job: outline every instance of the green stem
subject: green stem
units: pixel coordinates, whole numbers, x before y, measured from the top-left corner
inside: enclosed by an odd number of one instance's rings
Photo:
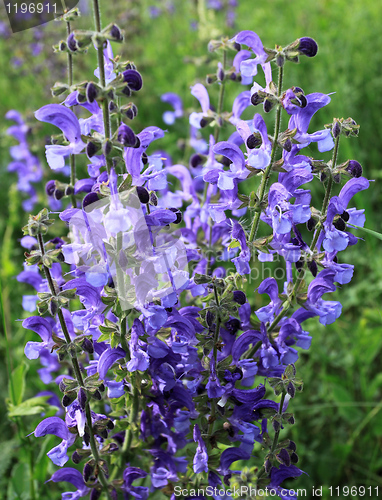
[[[210,362],[215,364],[215,370],[216,372],[217,354],[217,345],[219,336],[220,328],[220,316],[218,312],[217,316],[213,342],[213,356]],[[209,419],[208,429],[207,431],[209,438],[212,434],[216,413],[216,403],[213,398],[211,401],[211,413]],[[214,295],[217,306],[218,308],[220,304],[219,299],[216,287],[214,285]]]
[[[95,462],[98,464],[100,463],[100,458],[97,445],[92,426],[91,410],[90,407],[89,400],[87,400],[85,410],[86,418],[90,439],[90,445]],[[70,349],[70,353],[73,370],[75,374],[79,386],[84,387],[84,381],[81,372],[76,352]],[[67,344],[71,344],[71,338],[61,309],[59,307],[58,312],[58,316],[63,333]],[[58,295],[49,268],[43,265],[43,269],[48,282],[51,294],[55,297]],[[107,496],[108,500],[112,500],[110,494],[108,487],[108,483],[101,466],[98,466],[99,472],[98,477],[102,486]],[[40,251],[42,256],[45,256],[45,251],[43,239],[41,234],[38,234],[38,239]]]
[[[103,118],[105,134],[105,138],[111,138],[111,124],[108,103],[108,99],[106,95],[105,95],[102,102]],[[104,68],[104,64],[103,45],[98,44],[97,48],[98,68],[99,66],[100,81],[102,88],[105,89],[106,85],[105,72]],[[93,0],[93,6],[95,26],[98,33],[102,32],[101,31],[101,17],[99,4],[99,0]],[[111,168],[111,163],[110,158],[106,157],[106,166],[108,174],[110,174]]]
[[[260,186],[259,199],[259,205],[258,210],[255,214],[255,216],[252,224],[249,238],[249,242],[251,242],[255,239],[257,232],[259,224],[261,212],[261,205],[264,199],[266,188],[268,184],[271,172],[272,167],[274,162],[278,144],[278,137],[280,132],[282,107],[281,104],[278,104],[276,115],[274,135],[270,163],[266,168],[264,172]],[[279,67],[278,81],[277,96],[280,97],[282,92],[283,72],[283,67]]]
[[[310,249],[313,251],[317,243],[319,236],[321,232],[321,225],[326,217],[326,213],[328,206],[330,198],[332,188],[333,184],[333,177],[331,172],[330,173],[329,178],[323,203],[321,211],[321,219],[320,223],[319,228],[316,229],[312,243]],[[332,161],[331,171],[334,169],[336,165],[338,156],[339,144],[340,135],[339,134],[335,140],[335,144],[333,152]]]
[[[218,118],[219,118],[223,110],[223,106],[225,89],[225,78],[224,78],[220,86],[218,102],[217,114]],[[218,141],[221,126],[220,128],[218,122],[215,129],[214,136],[215,143],[219,142]],[[223,71],[225,71],[226,61],[227,56],[226,54],[226,50],[224,50],[223,53],[223,61],[222,63]]]

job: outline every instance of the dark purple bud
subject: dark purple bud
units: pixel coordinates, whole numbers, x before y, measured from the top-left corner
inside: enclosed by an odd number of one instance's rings
[[[83,477],[85,482],[88,482],[91,477],[93,474],[94,470],[94,466],[93,466],[88,462],[84,465],[83,472]]]
[[[141,203],[145,204],[149,203],[149,199],[150,199],[149,193],[145,187],[141,186],[137,186],[136,189],[138,197]]]
[[[303,268],[304,264],[304,262],[305,262],[303,258],[300,258],[296,263],[295,261],[295,266],[297,270],[299,270]]]
[[[338,218],[333,224],[336,229],[340,231],[344,231],[346,229],[346,225],[345,221],[342,218]]]
[[[299,95],[298,97],[301,103],[301,108],[305,108],[307,105],[307,100],[305,96],[305,95],[301,94],[303,95]]]
[[[346,211],[345,210],[341,216],[341,217],[345,222],[349,222],[348,221],[350,217],[348,212]]]
[[[80,387],[77,398],[80,405],[83,410],[86,408],[87,396],[87,394],[84,388],[82,387]]]
[[[247,139],[246,144],[249,149],[253,149],[261,144],[261,139],[252,134]]]
[[[67,45],[70,51],[74,52],[78,50],[76,41],[74,37],[74,33],[73,32],[68,36],[67,41]]]
[[[74,451],[71,458],[72,458],[73,463],[78,464],[80,463],[82,458],[77,451]]]
[[[315,219],[311,217],[307,222],[306,224],[307,226],[308,231],[313,231],[316,225],[316,223]]]
[[[272,109],[273,108],[273,104],[269,99],[265,99],[264,103],[263,104],[263,108],[265,113],[269,113]]]
[[[158,204],[158,199],[155,193],[155,192],[152,191],[150,194],[150,202],[149,200],[150,205],[155,206],[159,205]]]
[[[332,127],[332,134],[334,138],[336,138],[340,135],[341,131],[341,126],[339,122],[337,120]]]
[[[119,450],[119,448],[117,444],[115,443],[110,443],[109,451],[111,452],[111,453]]]
[[[170,208],[168,209],[175,213],[177,218],[176,219],[173,223],[175,224],[179,224],[182,220],[182,214],[178,208]]]
[[[110,430],[114,429],[115,426],[112,420],[109,419],[107,423],[107,428]]]
[[[54,180],[49,180],[51,181],[48,181],[45,187],[46,194],[49,196],[53,196],[56,188]]]
[[[314,277],[316,277],[318,270],[317,264],[314,260],[308,263],[308,268],[310,272],[311,272]]]
[[[134,103],[129,103],[121,108],[121,110],[126,117],[131,120],[132,120],[136,117],[138,113],[138,109]]]
[[[135,134],[132,129],[123,123],[119,126],[118,133],[118,141],[122,143],[125,147],[134,147],[137,141],[137,138]]]
[[[127,97],[130,97],[131,95],[131,91],[128,85],[122,90],[123,95]]]
[[[108,437],[108,433],[106,429],[101,429],[103,430],[98,431],[98,435],[105,439],[109,438]]]
[[[82,345],[83,350],[91,354],[94,352],[94,347],[93,343],[90,339],[86,338],[85,339]]]
[[[84,197],[83,202],[83,206],[84,210],[85,208],[93,203],[97,202],[99,200],[98,195],[96,192],[91,192]]]
[[[83,440],[88,447],[90,443],[90,435],[86,432],[85,431],[83,438]]]
[[[102,384],[100,384],[98,388],[100,390],[98,391],[104,392],[105,390],[105,386],[102,382]]]
[[[293,451],[296,451],[297,447],[294,441],[290,440],[289,444],[287,448]]]
[[[282,54],[277,54],[276,59],[276,64],[279,68],[280,67],[284,66],[285,62],[285,56]]]
[[[241,324],[239,320],[235,318],[231,319],[225,323],[225,328],[229,333],[233,335],[237,333],[237,331],[241,328]]]
[[[246,302],[246,297],[245,293],[239,290],[235,290],[233,293],[233,300],[237,303],[241,305],[244,305]]]
[[[298,51],[302,54],[306,55],[308,57],[313,57],[317,54],[318,48],[318,46],[315,40],[309,37],[304,37],[299,39],[300,43],[299,44]]]
[[[239,52],[241,49],[241,45],[239,43],[235,42],[234,42],[233,46],[236,51]]]
[[[143,83],[142,78],[139,72],[133,69],[129,69],[123,72],[123,74],[124,81],[125,81],[131,90],[135,91],[139,91],[142,87]]]
[[[268,459],[267,459],[264,464],[265,472],[268,474],[270,471],[272,467],[272,462]]]
[[[290,466],[290,462],[291,462],[289,453],[288,452],[285,448],[282,448],[278,454],[276,456],[277,460],[282,464],[286,465],[288,467]]]
[[[200,121],[200,126],[201,128],[205,128],[208,124],[208,121],[204,118],[203,117]]]
[[[339,183],[341,182],[341,175],[342,174],[338,173],[334,175],[333,176],[333,181],[338,184]]]
[[[352,160],[350,160],[348,165],[346,169],[351,175],[353,177],[361,177],[362,175],[363,170],[361,165],[358,161]]]
[[[123,38],[121,32],[121,31],[117,25],[113,25],[110,29],[110,36],[116,41],[121,41]]]
[[[298,455],[296,453],[292,453],[290,457],[291,459],[291,463],[294,464],[298,463],[299,459]]]
[[[102,151],[105,156],[109,156],[112,150],[113,146],[111,141],[109,140],[111,139],[105,139],[102,145]]]
[[[206,316],[206,322],[209,327],[211,327],[213,324],[214,318],[214,314],[209,310],[208,309]]]
[[[287,139],[284,144],[283,147],[287,152],[290,152],[292,148],[292,143],[290,139],[291,138],[287,138]]]
[[[193,154],[190,159],[190,165],[192,168],[196,168],[202,165],[203,163],[203,159],[201,155],[199,154]]]
[[[217,73],[217,78],[221,83],[224,79],[225,75],[224,69],[221,67],[219,67]]]
[[[86,93],[87,101],[90,103],[94,102],[98,95],[98,90],[94,83],[90,81],[86,87]]]
[[[258,93],[256,91],[251,97],[251,101],[252,105],[256,106],[264,101],[264,98],[260,97]]]
[[[75,392],[73,393],[69,393],[64,395],[62,399],[62,405],[65,407],[67,407],[75,400],[76,396]]]
[[[93,488],[90,495],[90,500],[99,500],[101,496],[102,492],[102,490],[94,488]]]
[[[323,182],[326,180],[327,176],[328,175],[324,172],[321,172],[320,177],[320,181]]]
[[[66,389],[66,386],[64,382],[63,381],[62,379],[59,384],[59,387],[60,391],[64,393]]]
[[[58,200],[62,199],[65,193],[64,194],[64,190],[60,189],[56,188],[58,189],[55,189],[54,194],[55,199]]]
[[[95,399],[100,401],[102,398],[101,394],[99,390],[96,390],[92,395],[94,399]]]
[[[291,382],[290,381],[287,387],[287,393],[292,397],[290,398],[294,398],[295,394],[295,388],[293,383]]]
[[[272,426],[275,432],[276,432],[280,429],[281,425],[279,421],[275,419],[273,419],[272,422]]]
[[[71,196],[74,192],[73,186],[69,185],[65,188],[65,196]]]
[[[112,113],[118,109],[118,108],[114,101],[110,101],[109,104],[109,112]]]

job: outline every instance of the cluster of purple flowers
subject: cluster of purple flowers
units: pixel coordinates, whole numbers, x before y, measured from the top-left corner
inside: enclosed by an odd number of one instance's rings
[[[152,125],[137,133],[129,126],[137,111],[135,104],[122,101],[143,87],[141,76],[134,64],[122,62],[113,57],[109,41],[123,41],[119,28],[114,24],[94,34],[73,31],[66,44],[73,53],[96,41],[100,66],[95,72],[98,81],[72,86],[62,104],[48,104],[36,112],[36,118],[60,129],[63,137],[45,148],[48,165],[53,169],[62,168],[71,155],[80,155],[88,160],[88,178],[78,180],[62,195],[75,196],[75,205],[59,214],[70,227],[71,244],[60,238],[42,240],[52,222],[47,211],[31,216],[24,232],[29,266],[17,278],[38,290],[38,311],[51,317],[31,316],[22,325],[38,334],[42,340],[26,344],[25,353],[30,360],[40,358],[42,381],[59,386],[66,415],[45,418],[34,431],[36,438],[52,433],[62,441],[47,454],[61,468],[71,459],[74,465],[86,460],[82,473],[72,466],[54,472],[51,481],[72,483],[77,491],[64,493],[62,498],[101,497],[147,499],[157,489],[175,500],[174,484],[218,486],[241,480],[240,471],[231,470],[233,462],[252,460],[254,447],[267,449],[259,470],[252,468],[251,482],[280,492],[283,480],[301,475],[294,441],[278,441],[281,428],[295,422],[287,404],[302,387],[294,366],[299,357],[297,348],[308,349],[312,338],[303,328],[304,321],[316,315],[323,326],[334,322],[341,313],[341,303],[324,299],[323,295],[352,280],[353,266],[339,262],[338,253],[357,242],[351,227],[364,225],[364,211],[348,206],[353,196],[370,185],[357,161],[338,163],[339,137],[357,135],[358,127],[353,120],[336,120],[324,129],[308,133],[311,117],[330,102],[330,96],[318,93],[306,94],[298,86],[282,91],[284,63],[316,55],[317,45],[311,38],[302,38],[285,48],[265,49],[255,32],[242,31],[229,41],[211,41],[210,49],[237,52],[230,67],[219,62],[215,79],[219,88],[219,105],[213,110],[207,88],[199,82],[190,89],[202,108],[190,115],[190,145],[194,151],[187,166],[174,163],[166,152],[150,152],[151,143],[164,136],[165,131]],[[285,264],[286,280],[280,285],[274,277],[264,279],[255,292],[250,281],[251,267],[277,259]],[[238,95],[230,111],[223,111],[224,87],[230,80],[253,86]],[[264,118],[257,112],[250,121],[240,117],[261,103],[265,113],[275,112],[276,134],[270,139]],[[163,118],[169,125],[184,114],[180,97],[168,92],[161,99],[173,107]],[[315,180],[326,184],[322,210],[312,206],[311,193],[305,185]],[[333,150],[332,161],[315,160],[301,151],[316,142],[320,153]],[[239,184],[258,179],[258,192],[243,196]],[[252,82],[260,66],[265,76],[266,88]],[[349,178],[337,196],[331,196],[332,187],[344,177]],[[280,132],[281,112],[290,115],[287,130]],[[281,402],[274,401],[261,381],[267,380]],[[273,83],[271,62],[279,68],[278,84]],[[219,141],[219,134],[229,127],[233,129],[227,140]],[[262,294],[269,296],[268,303],[260,307]],[[33,310],[33,299],[28,299],[26,309]],[[64,261],[70,278],[61,269]],[[86,117],[73,112],[82,108]],[[177,238],[164,237],[170,230]],[[257,235],[261,221],[263,237]],[[136,203],[131,211],[131,193]],[[202,136],[208,127],[213,133]],[[182,261],[190,266],[186,273]]]
[[[27,198],[22,203],[23,209],[28,212],[32,210],[37,200],[37,194],[35,189],[32,184],[41,182],[43,172],[38,158],[30,152],[28,141],[28,136],[29,128],[18,111],[12,110],[7,112],[5,117],[10,120],[16,123],[8,128],[7,134],[11,136],[18,141],[18,144],[11,146],[10,153],[12,160],[8,167],[8,172],[16,172],[18,177],[17,187],[19,191],[26,194]]]

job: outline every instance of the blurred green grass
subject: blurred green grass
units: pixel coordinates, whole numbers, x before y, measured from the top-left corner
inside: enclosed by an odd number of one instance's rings
[[[340,160],[357,159],[363,164],[365,176],[376,181],[367,192],[356,196],[356,205],[366,209],[366,226],[377,231],[382,230],[380,157],[382,152],[381,130],[382,90],[382,32],[380,25],[382,6],[381,2],[348,0],[294,1],[270,0],[266,3],[255,3],[250,0],[238,0],[236,28],[225,29],[224,15],[209,11],[199,29],[192,32],[189,22],[198,20],[198,4],[191,0],[174,2],[176,12],[151,19],[147,9],[155,2],[131,0],[111,4],[101,1],[104,25],[113,20],[118,12],[120,26],[126,30],[127,42],[123,47],[123,55],[137,64],[144,77],[144,90],[134,97],[140,111],[133,128],[137,131],[148,125],[164,126],[161,116],[166,107],[159,99],[163,92],[175,91],[184,97],[186,109],[197,104],[188,89],[197,80],[203,82],[206,72],[213,72],[215,58],[205,50],[210,36],[233,35],[243,28],[256,31],[266,46],[285,45],[302,36],[312,36],[320,44],[317,58],[286,67],[285,86],[298,85],[306,92],[334,92],[331,104],[317,114],[311,128],[331,122],[333,117],[353,117],[361,126],[359,139],[341,141]],[[382,262],[381,241],[360,233],[365,240],[347,251],[345,261],[357,265],[352,283],[334,295],[344,304],[342,316],[335,325],[323,327],[313,318],[306,327],[313,335],[312,346],[308,353],[302,353],[298,365],[299,376],[305,381],[305,391],[290,403],[296,417],[296,425],[287,432],[296,441],[301,458],[300,467],[308,473],[289,487],[298,487],[355,485],[382,486],[382,460],[381,357],[382,343],[381,328]],[[0,209],[1,267],[5,316],[13,368],[24,361],[23,346],[34,337],[14,320],[26,317],[21,308],[22,287],[13,279],[22,266],[22,251],[17,243],[27,218],[21,208],[21,200],[15,188],[16,178],[7,172],[9,140],[4,133],[9,123],[2,119],[0,127],[0,158],[1,186]],[[33,121],[33,112],[51,100],[48,89],[55,81],[64,79],[65,57],[46,50],[35,60],[27,60],[19,70],[10,64],[13,57],[22,57],[33,33],[13,34],[8,40],[0,39],[0,115],[11,109],[18,109]],[[27,447],[16,445],[16,426],[5,418],[7,390],[5,382],[1,389],[0,411],[2,416],[0,430],[4,452],[0,460],[0,489],[5,491],[10,470],[15,484],[29,473],[23,464],[28,460]],[[169,128],[169,133],[158,147],[168,150],[175,162],[184,160],[184,153],[178,149],[177,138],[187,137],[188,125],[184,120]],[[54,468],[45,454],[54,438],[39,442],[41,449],[35,460],[39,465],[36,478],[40,484]],[[25,397],[31,397],[46,387],[38,380],[37,363],[30,363]],[[75,75],[92,75],[94,56],[75,59]],[[64,34],[64,25],[51,23],[44,28],[48,43],[56,43]],[[34,143],[42,160],[43,128],[38,128]],[[40,418],[26,417],[23,424],[27,434],[33,430]],[[227,102],[231,104],[238,89],[233,83],[227,90]],[[86,27],[92,22],[90,13],[81,18],[78,25]],[[57,61],[54,72],[43,63],[47,59]],[[5,359],[5,336],[0,339],[1,359]],[[8,380],[4,361],[0,366],[1,380]],[[37,60],[40,67],[38,75],[32,71]],[[9,490],[9,498],[17,498],[17,492]],[[45,164],[45,182],[51,174]],[[327,491],[322,498],[330,498]],[[42,489],[42,495],[51,490]]]

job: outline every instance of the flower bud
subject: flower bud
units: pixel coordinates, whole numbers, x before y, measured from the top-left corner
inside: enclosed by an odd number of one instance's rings
[[[195,168],[196,168],[202,165],[204,160],[203,161],[203,157],[200,154],[196,153],[197,154],[193,154],[190,159],[190,167]]]
[[[93,343],[90,339],[86,338],[85,339],[82,345],[83,350],[91,354],[94,352],[94,347]]]
[[[78,452],[76,451],[74,451],[71,458],[72,458],[73,463],[78,464],[80,463],[82,458]]]
[[[111,141],[109,140],[111,139],[105,139],[102,145],[102,151],[105,156],[109,156],[112,150],[113,146]]]
[[[99,390],[96,390],[92,395],[94,399],[95,399],[100,401],[102,398],[101,394]]]
[[[264,101],[264,98],[260,97],[258,93],[256,92],[252,94],[251,99],[251,104],[255,106],[256,106]]]
[[[333,224],[336,229],[340,231],[344,231],[346,229],[346,225],[345,221],[342,218],[338,218]]]
[[[80,387],[77,398],[80,405],[83,410],[86,408],[87,396],[85,389],[82,387]]]
[[[179,224],[182,220],[182,214],[178,208],[170,208],[168,209],[175,213],[177,217],[175,221],[172,223],[176,224]]]
[[[240,305],[244,305],[246,302],[246,297],[245,293],[239,290],[235,290],[233,293],[233,300]]]
[[[288,452],[285,448],[282,448],[278,454],[276,454],[276,458],[280,463],[285,465],[288,467],[290,466],[290,462],[291,462],[289,453]]]
[[[145,165],[147,165],[148,161],[148,157],[146,153],[144,151],[141,156],[142,163]]]
[[[235,318],[234,318],[232,319],[231,319],[225,323],[225,328],[230,334],[235,335],[240,328],[241,328],[241,324],[239,320]]]
[[[77,43],[74,36],[74,32],[70,33],[67,39],[67,47],[68,47],[70,51],[74,52],[78,50]]]
[[[206,322],[209,327],[211,327],[213,324],[214,318],[214,314],[209,310],[208,309],[206,316]]]
[[[59,384],[59,387],[60,391],[64,393],[66,389],[66,386],[64,382],[63,381],[62,379]]]
[[[225,73],[223,68],[220,64],[217,71],[217,77],[218,81],[223,82],[225,77]]]
[[[99,500],[101,496],[102,492],[102,490],[100,489],[93,488],[90,495],[90,500]]]
[[[89,463],[91,462],[87,462],[84,466],[83,471],[83,477],[85,482],[88,482],[91,477],[93,474],[94,470],[94,466]]]
[[[352,177],[356,177],[357,178],[362,176],[363,170],[361,165],[358,161],[352,160],[350,160],[348,166],[346,167],[346,171],[349,172]]]
[[[298,463],[299,459],[298,455],[296,453],[292,453],[290,457],[291,459],[291,463],[294,464]]]
[[[253,149],[260,145],[261,143],[261,139],[253,134],[247,138],[246,144],[248,148],[249,149]]]
[[[339,122],[337,120],[332,127],[332,134],[334,138],[336,138],[340,135],[341,131],[341,126]]]
[[[83,209],[92,204],[97,202],[99,199],[98,195],[96,192],[92,192],[90,193],[89,193],[84,197],[82,205],[83,205]]]
[[[284,66],[285,62],[285,56],[283,54],[279,53],[276,57],[276,64],[279,68],[280,67]]]
[[[341,216],[342,219],[346,222],[348,222],[350,217],[349,213],[346,211],[344,211]]]
[[[137,138],[135,134],[132,129],[123,123],[119,126],[118,133],[118,141],[124,145],[126,147],[134,147],[137,141]]]
[[[159,205],[158,204],[158,199],[155,193],[155,192],[151,191],[153,192],[150,192],[150,202],[149,200],[150,205],[155,206]]]
[[[150,199],[149,193],[145,187],[141,186],[137,186],[136,189],[138,197],[141,203],[145,204],[149,203],[149,199]]]
[[[289,383],[286,389],[288,394],[292,397],[290,398],[294,398],[295,394],[295,388],[293,382],[289,382]]]
[[[309,37],[304,37],[299,39],[299,43],[298,48],[299,53],[307,56],[308,57],[313,57],[317,54],[318,48],[318,46],[315,40]]]
[[[72,392],[64,394],[63,398],[62,399],[62,404],[64,407],[68,407],[76,398],[76,393],[77,392],[73,391]]]
[[[139,72],[135,70],[131,69],[130,69],[123,72],[123,76],[124,82],[126,82],[129,88],[134,91],[139,91],[142,87],[143,83],[142,78]]]
[[[268,99],[265,99],[263,104],[263,108],[265,113],[269,113],[272,109],[274,105],[272,101]]]
[[[268,459],[267,459],[264,464],[264,468],[266,473],[268,474],[270,471],[272,467],[272,462]]]
[[[49,181],[48,181],[45,187],[46,194],[49,196],[53,196],[56,188],[55,181],[56,180],[51,180]]]
[[[97,87],[93,82],[89,82],[87,86],[86,87],[86,97],[88,102],[91,103],[95,101],[95,100],[98,96],[99,92]]]
[[[284,150],[287,150],[285,151],[290,152],[292,148],[292,142],[290,138],[286,138],[288,139],[286,140],[283,146]]]
[[[318,269],[316,261],[312,261],[308,263],[308,268],[311,273],[312,273],[313,277],[316,277],[318,270]]]

